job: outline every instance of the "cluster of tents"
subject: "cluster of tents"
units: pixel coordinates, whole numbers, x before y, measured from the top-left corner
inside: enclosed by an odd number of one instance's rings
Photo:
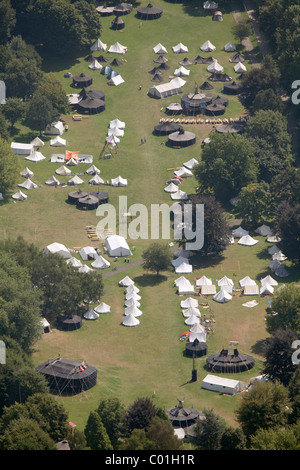
[[[193,176],[193,172],[192,171],[195,166],[199,163],[195,158],[191,158],[188,162],[183,163],[182,167],[174,170],[174,174],[171,179],[166,182],[167,186],[165,186],[164,191],[170,194],[171,199],[174,201],[182,201],[187,202],[189,199],[188,194],[180,189],[180,186],[184,179]],[[175,272],[180,272],[179,270]]]
[[[138,326],[140,323],[139,317],[144,313],[140,309],[140,299],[141,301],[140,288],[136,287],[135,283],[129,276],[125,276],[120,282],[119,280],[119,286],[126,288],[124,292],[125,296],[124,305],[125,303],[124,314],[121,324],[124,326],[129,327],[133,327]]]

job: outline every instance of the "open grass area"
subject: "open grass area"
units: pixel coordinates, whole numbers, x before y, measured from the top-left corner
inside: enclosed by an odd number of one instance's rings
[[[170,196],[163,191],[165,183],[182,163],[192,158],[201,159],[201,141],[213,130],[211,125],[186,125],[186,129],[196,133],[197,141],[195,145],[181,149],[172,149],[166,145],[167,137],[158,137],[153,134],[153,128],[165,114],[165,107],[172,102],[180,102],[180,95],[160,100],[151,99],[146,93],[152,84],[149,72],[155,65],[153,47],[160,42],[167,48],[170,70],[164,72],[163,76],[166,83],[184,56],[193,59],[201,53],[199,46],[208,39],[215,44],[217,50],[213,53],[228,74],[234,77],[233,65],[229,61],[230,53],[223,52],[224,45],[233,38],[230,31],[234,20],[231,12],[225,12],[223,23],[213,22],[195,0],[185,4],[160,1],[154,3],[164,9],[163,17],[154,21],[143,21],[136,19],[134,11],[124,18],[126,27],[123,31],[110,30],[112,17],[102,18],[102,41],[110,45],[118,41],[129,49],[119,70],[126,83],[116,87],[107,87],[107,78],[98,71],[90,71],[84,58],[90,51],[77,58],[51,58],[44,61],[45,72],[53,72],[62,83],[66,93],[73,93],[72,80],[63,76],[66,70],[74,75],[84,72],[93,75],[92,89],[105,91],[106,110],[102,113],[74,122],[71,115],[63,116],[69,127],[63,137],[67,139],[67,149],[93,155],[93,163],[101,169],[101,176],[105,181],[120,175],[128,180],[128,188],[119,188],[103,185],[99,190],[108,191],[111,203],[118,209],[118,199],[120,195],[128,197],[128,204],[143,203],[149,208],[151,203],[171,203]],[[185,397],[185,406],[201,409],[210,408],[234,425],[234,412],[241,396],[229,397],[201,389],[201,381],[205,376],[205,357],[197,359],[198,381],[191,382],[192,360],[184,355],[185,344],[178,339],[187,329],[180,308],[180,298],[174,289],[174,281],[178,276],[172,271],[158,279],[137,266],[118,273],[112,268],[125,268],[124,260],[120,259],[105,271],[103,301],[111,305],[111,313],[102,316],[95,322],[83,321],[82,328],[74,332],[64,332],[54,329],[37,343],[34,358],[36,364],[58,355],[75,360],[84,360],[98,368],[98,384],[88,392],[72,397],[60,397],[69,412],[70,419],[83,429],[90,411],[96,408],[101,397],[118,396],[127,406],[140,396],[150,396],[160,406],[167,409],[177,404],[177,398]],[[10,199],[0,204],[0,239],[15,238],[18,234],[42,248],[53,242],[63,243],[69,248],[92,245],[102,248],[102,244],[88,239],[85,228],[98,222],[95,211],[80,211],[65,202],[71,187],[48,187],[45,182],[60,165],[49,162],[51,154],[61,152],[51,149],[48,137],[42,151],[47,160],[33,164],[18,156],[22,170],[27,165],[34,173],[33,181],[39,185],[38,190],[28,191],[28,201],[16,204]],[[231,340],[238,340],[240,352],[253,354],[257,361],[255,368],[234,378],[245,380],[260,373],[262,362],[261,343],[267,336],[265,329],[265,311],[269,299],[257,297],[259,305],[251,310],[241,305],[249,299],[236,294],[231,302],[222,305],[209,300],[209,308],[201,310],[202,314],[213,315],[215,320],[215,331],[207,340],[209,354],[217,352]],[[208,264],[201,259],[197,260],[191,279],[204,275],[217,280],[225,275],[234,279],[237,287],[238,280],[247,275],[258,280],[265,274],[270,260],[265,253],[268,244],[263,237],[256,237],[260,242],[251,248],[234,245],[228,247],[223,257]],[[120,325],[123,313],[124,291],[117,284],[127,273],[142,291],[140,326],[136,328],[126,328]],[[116,154],[109,160],[100,159],[109,121],[116,118],[126,122],[126,128]],[[205,65],[193,65],[183,92],[194,92],[195,83],[200,84],[210,76]],[[230,97],[225,117],[243,116],[244,110],[236,97]],[[20,123],[12,140],[28,142],[37,135]],[[128,240],[130,246],[136,246],[131,262],[140,260],[149,240]],[[191,194],[195,191],[196,182],[193,176],[182,183],[181,189]],[[91,190],[85,170],[90,166],[82,164],[73,171],[82,173],[85,182],[80,189]],[[182,55],[173,54],[172,49],[179,41],[189,47],[189,53]],[[213,95],[220,93],[223,85],[219,82],[214,85]],[[70,177],[57,177],[62,183],[67,182]],[[297,281],[297,274],[292,272],[291,279]],[[141,138],[146,138],[146,143],[141,145]],[[116,58],[106,53],[106,57]]]

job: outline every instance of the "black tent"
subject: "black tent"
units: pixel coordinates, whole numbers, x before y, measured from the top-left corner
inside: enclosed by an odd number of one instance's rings
[[[156,74],[160,74],[162,73],[160,68],[159,70],[159,66],[158,65],[157,67],[155,67],[149,71],[149,74],[155,75]]]
[[[77,203],[79,199],[87,196],[88,194],[88,193],[81,190],[77,190],[79,191],[73,191],[68,194],[68,202],[72,204],[77,204]]]
[[[87,55],[89,56],[85,57],[84,61],[89,62],[93,62],[94,58],[92,55]]]
[[[200,342],[197,338],[192,342],[187,342],[186,345],[185,351],[187,356],[192,357],[199,357],[203,356],[207,354],[207,344],[204,342]]]
[[[122,66],[123,64],[122,62],[115,58],[110,64],[110,65],[114,67],[118,66]]]
[[[186,57],[178,63],[183,66],[188,66],[193,64],[193,62]]]
[[[137,18],[147,20],[152,20],[157,19],[161,17],[163,13],[163,11],[161,8],[154,6],[150,3],[145,7],[139,7],[137,10]]]
[[[88,195],[84,197],[79,199],[77,203],[77,207],[80,209],[85,210],[92,210],[97,209],[97,208],[99,205],[99,199],[96,197],[90,194],[88,194]]]
[[[115,16],[117,17],[112,21],[112,29],[118,30],[126,28],[125,27],[125,23],[123,19],[119,16]]]
[[[165,411],[172,424],[176,428],[185,428],[195,424],[198,419],[205,419],[204,414],[195,409],[191,408],[186,408],[182,406],[175,406],[175,407]]]
[[[205,81],[198,87],[202,90],[209,90],[213,89],[213,86],[209,83],[206,81]]]
[[[180,147],[184,147],[195,144],[196,142],[196,137],[194,133],[187,131],[186,131],[182,128],[179,129],[179,130],[173,133],[169,134],[168,138],[168,142],[171,146]]]
[[[212,104],[222,105],[223,106],[227,107],[228,105],[228,99],[225,97],[219,96],[218,94],[218,96],[213,98],[212,100]]]
[[[209,64],[213,63],[214,60],[213,57],[209,56],[211,57],[203,58],[203,57],[198,55],[193,61],[194,64]]]
[[[154,127],[155,134],[160,135],[168,135],[179,130],[181,127],[179,124],[175,123],[168,122],[164,122]]]
[[[214,103],[207,106],[206,105],[205,112],[206,114],[215,116],[224,114],[225,110],[225,106],[223,105]]]
[[[60,330],[67,331],[73,331],[79,329],[82,325],[82,321],[80,316],[76,315],[71,315],[65,314],[67,315],[61,315],[57,317],[58,326]]]
[[[245,60],[245,56],[239,52],[236,52],[230,59],[230,61],[236,63],[240,62],[244,62]]]
[[[163,81],[163,79],[159,72],[156,72],[153,76],[151,80],[153,82],[159,82]]]
[[[162,55],[160,55],[155,59],[154,60],[155,63],[164,63],[168,62],[168,59],[161,54]]]
[[[90,86],[92,84],[93,80],[91,76],[83,73],[80,73],[82,74],[73,77],[73,85],[78,88],[81,88]]]
[[[105,109],[105,101],[100,99],[87,97],[88,98],[81,100],[77,105],[77,111],[83,114],[97,114],[104,111]]]
[[[232,79],[232,77],[231,77],[225,73],[213,73],[209,78],[209,80],[214,81],[219,81],[224,82],[233,80]]]
[[[130,14],[133,8],[133,5],[129,3],[122,2],[114,7],[113,12],[115,15],[120,16]]]
[[[194,92],[196,93],[191,93],[182,95],[181,100],[181,105],[183,109],[183,111],[187,114],[195,115],[201,113],[203,113],[206,106],[212,103],[212,96],[207,93],[202,93]]]
[[[91,192],[90,195],[97,198],[100,204],[108,203],[109,201],[109,196],[107,192],[106,192],[94,191],[96,192]]]
[[[253,368],[255,364],[253,357],[246,354],[240,354],[237,349],[234,349],[234,353],[230,354],[229,355],[228,350],[223,349],[220,353],[213,354],[207,357],[206,362],[206,367],[209,371],[217,373],[238,373],[243,372],[249,370]]]
[[[49,385],[50,392],[55,394],[64,395],[74,395],[80,393],[89,389],[96,385],[97,381],[97,369],[93,366],[85,363],[84,361],[80,363],[75,361],[58,357],[58,358],[48,360],[37,367],[38,371],[43,374]]]
[[[166,62],[162,63],[158,66],[158,70],[168,70],[171,68],[165,63]]]
[[[235,81],[227,84],[224,84],[223,92],[229,94],[237,94],[241,92],[242,86],[241,84],[237,83]]]
[[[243,131],[244,127],[244,126],[237,123],[231,123],[229,124],[223,124],[219,125],[216,127],[216,131],[219,133],[240,133]]]
[[[95,59],[99,60],[97,61],[100,62],[106,62],[104,63],[109,62],[109,59],[106,58],[102,55],[101,55]]]

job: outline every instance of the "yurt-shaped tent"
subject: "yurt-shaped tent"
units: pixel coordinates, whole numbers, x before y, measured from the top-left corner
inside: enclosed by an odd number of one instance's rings
[[[113,13],[118,16],[122,16],[125,15],[130,14],[133,8],[133,5],[130,3],[122,2],[113,7]]]
[[[221,288],[219,292],[214,295],[213,300],[219,303],[224,303],[229,302],[232,298],[231,294],[225,289],[223,288]]]
[[[77,203],[77,207],[78,209],[87,210],[93,210],[98,208],[99,204],[99,199],[94,196],[90,194],[88,194],[88,195],[82,198],[78,199]]]
[[[112,29],[117,30],[121,30],[125,28],[125,22],[120,16],[116,16],[112,22]]]
[[[93,80],[91,76],[83,73],[73,77],[73,85],[78,88],[82,88],[90,86],[92,84]]]
[[[227,52],[232,52],[236,51],[236,46],[230,41],[224,46],[224,50]]]
[[[196,143],[196,136],[193,132],[187,131],[186,131],[182,128],[179,129],[179,130],[173,133],[168,135],[168,141],[169,145],[181,148],[182,147],[184,147],[192,145]]]
[[[213,354],[207,357],[206,362],[206,367],[210,372],[221,373],[239,373],[250,370],[254,367],[255,363],[253,357],[246,354],[240,354],[236,348],[231,355],[228,350],[222,349],[220,353]]]
[[[136,13],[137,18],[145,20],[152,20],[157,19],[161,17],[163,13],[163,9],[159,7],[155,6],[154,6],[150,3],[146,6],[137,8],[137,15]]]
[[[123,287],[127,287],[132,284],[134,284],[134,282],[129,276],[125,276],[122,280],[119,281],[119,285]]]
[[[203,356],[207,354],[207,345],[205,341],[200,342],[198,338],[195,338],[193,342],[187,342],[185,348],[185,352],[187,356],[192,357],[199,357]]]
[[[168,135],[179,130],[181,128],[180,124],[171,122],[164,122],[160,124],[155,126],[154,128],[155,134],[163,136],[164,135]]]
[[[257,240],[253,239],[250,235],[245,235],[239,239],[238,244],[246,246],[253,246],[258,243],[259,240]]]
[[[88,311],[83,314],[85,315],[83,315],[85,319],[90,320],[95,320],[99,318],[99,314],[94,310],[93,309],[89,309]]]

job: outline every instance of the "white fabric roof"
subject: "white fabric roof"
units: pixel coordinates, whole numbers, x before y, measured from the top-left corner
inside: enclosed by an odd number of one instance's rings
[[[83,181],[78,175],[76,175],[68,181],[68,184],[73,185],[79,185],[84,183],[84,179]]]
[[[190,297],[188,297],[188,298],[180,303],[181,308],[198,307],[198,300]]]
[[[188,52],[188,47],[181,43],[176,44],[178,45],[172,47],[174,53],[177,53]]]
[[[52,253],[56,253],[63,257],[64,259],[68,259],[72,257],[72,256],[69,251],[65,246],[65,245],[55,242],[46,247],[44,251],[47,254]]]
[[[261,283],[262,285],[267,283],[268,284],[272,286],[277,286],[278,284],[278,282],[269,275],[268,274],[265,278],[261,279]]]
[[[100,255],[95,260],[91,265],[93,268],[98,269],[104,269],[109,267],[110,265],[110,263],[104,258]]]
[[[28,197],[29,196],[25,195],[21,190],[19,191],[13,195],[12,194],[12,198],[19,201],[23,201],[27,199]]]
[[[171,196],[172,199],[175,200],[188,200],[188,196],[186,192],[183,191],[178,189],[176,193],[172,193]]]
[[[42,153],[37,151],[33,151],[29,156],[25,157],[25,159],[34,162],[36,162],[44,160],[46,158]]]
[[[88,68],[90,68],[92,70],[99,70],[103,68],[103,67],[95,58],[92,63],[89,64]]]
[[[43,141],[38,137],[36,137],[36,138],[32,140],[30,144],[37,147],[43,146],[45,145]]]
[[[111,180],[111,185],[114,186],[127,186],[128,182],[127,184],[127,179],[125,179],[120,176],[117,177]]]
[[[230,294],[224,289],[222,287],[218,293],[214,295],[213,300],[217,301],[215,302],[224,303],[230,301],[232,298],[231,294]]]
[[[81,262],[81,261],[76,258],[72,256],[71,258],[67,259],[66,263],[69,265],[71,265],[73,267],[78,268],[83,266]]]
[[[247,70],[246,66],[243,63],[239,62],[234,66],[234,70],[237,74],[238,73],[246,72]]]
[[[98,39],[91,45],[90,50],[93,51],[106,51],[107,47],[107,44],[105,44],[99,39]]]
[[[133,284],[134,284],[134,282],[129,276],[125,276],[120,282],[119,280],[119,285],[121,286],[125,286],[125,287],[130,285]]]
[[[182,79],[179,77],[175,77],[177,78],[171,80],[170,82],[154,86],[149,89],[149,94],[156,97],[161,98],[174,95],[182,92],[182,86],[184,86],[186,82]]]
[[[99,318],[99,314],[92,309],[88,310],[84,315],[84,318],[90,320],[95,320]]]
[[[248,276],[245,277],[239,281],[240,286],[242,286],[243,287],[247,285],[247,286],[256,285],[256,282],[253,280]]]
[[[184,262],[175,268],[175,272],[179,274],[180,273],[191,273],[193,270],[193,266],[191,264]]]
[[[236,50],[236,46],[230,41],[224,46],[224,50],[227,52],[234,52]]]
[[[60,185],[60,183],[58,179],[54,176],[50,177],[45,183],[45,184],[53,186],[56,185]]]
[[[34,174],[27,166],[21,173],[20,171],[20,175],[26,178],[30,177],[28,178],[30,178],[34,176]]]
[[[204,276],[200,277],[202,278],[196,279],[196,286],[211,285],[212,285],[212,283],[211,279],[207,278],[204,274]]]
[[[98,255],[94,247],[88,246],[86,246],[81,249],[79,253],[81,257],[84,261],[86,261],[90,259],[95,259],[99,256]]]
[[[94,175],[98,174],[99,175],[101,171],[94,165],[93,165],[87,169],[86,172],[86,173],[90,175]]]
[[[110,120],[109,127],[112,128],[116,127],[120,129],[126,128],[125,127],[125,122],[122,121],[117,118],[115,119],[111,121]]]
[[[190,170],[192,170],[195,166],[199,164],[199,161],[194,158],[193,158],[188,161],[184,163],[183,162],[183,166],[184,166]]]
[[[50,140],[50,145],[53,146],[66,146],[66,140],[61,138],[60,136],[56,136],[55,138]]]
[[[122,45],[118,42],[114,43],[116,44],[111,45],[109,49],[108,48],[108,52],[112,53],[121,54],[125,54],[127,51],[127,47]]]
[[[125,82],[123,78],[122,78],[120,74],[117,75],[113,77],[109,80],[108,84],[111,85],[117,86]]]
[[[103,302],[101,303],[96,307],[95,308],[94,310],[98,313],[100,314],[105,313],[109,313],[111,308],[109,305]]]
[[[216,50],[216,47],[208,40],[204,42],[200,47],[200,49],[204,52],[210,52]]]
[[[270,234],[271,232],[271,230],[269,226],[265,225],[262,225],[258,227],[255,231],[255,233],[256,233],[262,236],[266,236]]]
[[[274,290],[274,287],[269,284],[267,282],[263,284],[262,285],[260,289],[260,294],[264,294],[266,295],[271,294],[269,295],[273,294]]]
[[[108,237],[105,242],[105,247],[107,248],[109,256],[128,256],[132,254],[126,241],[125,238],[117,235],[113,235],[113,236]]]
[[[224,70],[224,68],[219,64],[217,60],[216,61],[215,59],[213,63],[208,65],[207,70],[207,71],[212,73],[215,72],[217,73],[225,71]]]
[[[167,53],[167,49],[160,43],[158,43],[154,48],[153,46],[153,50],[156,54],[160,54]]]
[[[132,327],[136,326],[140,324],[140,321],[134,316],[132,314],[128,314],[123,317],[122,323],[123,325],[128,327]]]
[[[182,66],[180,67],[176,69],[175,68],[174,75],[177,76],[189,76],[190,72],[190,70],[186,69],[186,68]]]
[[[164,191],[167,192],[172,193],[177,192],[178,188],[178,186],[172,182],[169,185],[164,188]]]
[[[141,316],[144,313],[135,305],[131,305],[133,306],[127,307],[125,309],[125,315],[133,315],[135,317]]]
[[[250,235],[245,235],[239,239],[238,244],[246,246],[252,246],[258,243],[259,240],[257,240],[253,239]]]
[[[38,186],[28,178],[25,182],[18,184],[18,186],[28,190],[36,189]]]
[[[223,276],[219,281],[218,279],[218,286],[233,286],[234,284],[232,280],[233,279],[228,278],[227,276]]]
[[[192,171],[185,167],[183,167],[178,170],[174,171],[174,174],[182,178],[188,177],[192,177],[193,175]]]

